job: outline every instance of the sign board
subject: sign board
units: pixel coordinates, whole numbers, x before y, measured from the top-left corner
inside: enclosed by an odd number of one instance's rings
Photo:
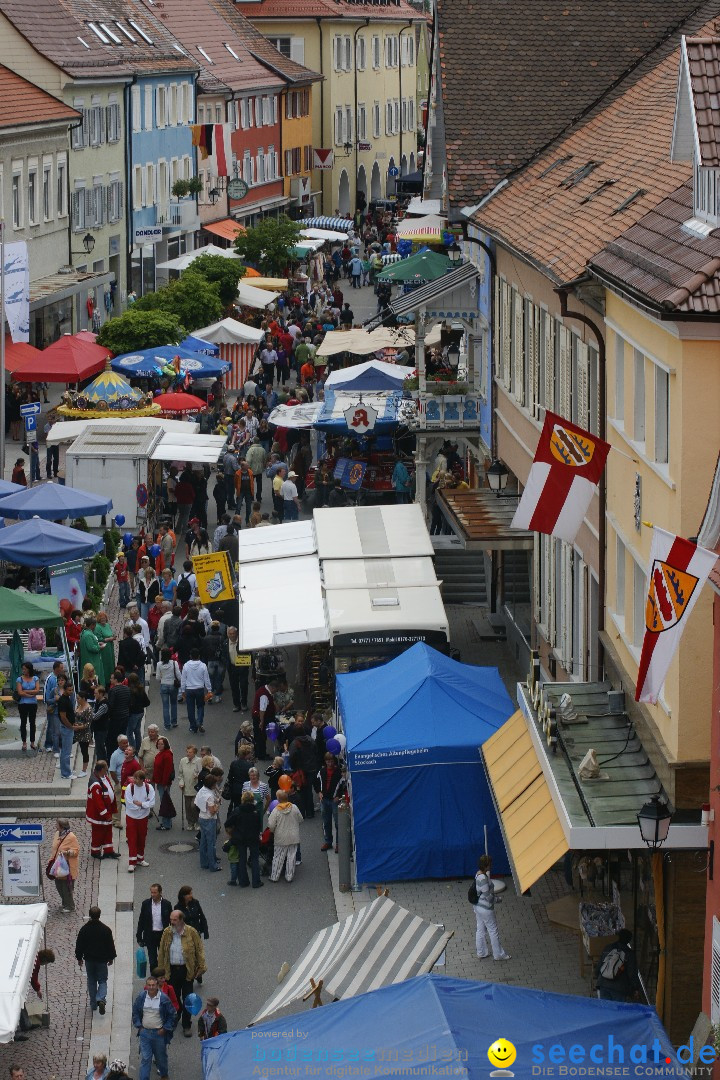
[[[162,240],[162,226],[148,226],[144,227],[138,227],[133,230],[133,246],[138,247],[147,244],[156,244]]]
[[[24,415],[24,426],[26,434],[30,435],[36,433],[37,429],[37,419],[35,415]]]
[[[400,169],[394,166],[388,169],[388,175],[392,178],[397,178],[400,174]]]
[[[372,148],[372,144],[368,142],[358,142],[358,150],[362,152],[363,151],[370,151]]]
[[[447,635],[441,630],[404,629],[396,630],[361,631],[334,635],[332,646],[335,651],[352,652],[374,651],[380,649],[391,649],[401,651],[417,643],[422,642],[440,648],[447,645]]]
[[[378,417],[378,412],[372,405],[364,404],[361,400],[358,404],[349,406],[343,413],[349,430],[359,435],[364,435],[373,431]]]
[[[192,560],[199,597],[204,604],[214,603],[232,599],[235,595],[233,581],[234,579],[229,554],[226,550],[207,554],[195,556]]]
[[[361,488],[367,464],[366,462],[347,458],[339,458],[335,466],[333,474],[335,479],[340,479],[342,487],[348,490],[356,491]]]
[[[81,559],[54,565],[48,569],[51,594],[57,598],[59,602],[66,600],[71,604],[73,609],[80,609],[86,594],[86,581],[84,569],[84,564]],[[64,605],[60,604],[60,610],[64,610]]]
[[[44,836],[44,831],[42,823],[0,823],[0,843],[10,843],[14,844],[21,843],[32,843],[39,844],[43,842]]]
[[[313,148],[313,168],[321,170],[332,170],[334,166],[334,149]]]
[[[241,200],[247,195],[249,188],[246,182],[242,179],[237,177],[229,180],[227,184],[227,191],[228,197],[234,200]]]
[[[38,844],[27,843],[15,845],[5,843],[2,847],[2,869],[3,895],[7,897],[41,897],[40,861],[40,848]]]
[[[30,403],[21,404],[19,412],[20,411],[21,416],[25,417],[31,415],[35,416],[41,412],[41,402],[32,402]]]

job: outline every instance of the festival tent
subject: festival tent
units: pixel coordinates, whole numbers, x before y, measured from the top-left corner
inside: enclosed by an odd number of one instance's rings
[[[409,217],[400,222],[396,229],[397,238],[404,239],[423,240],[433,242],[439,242],[444,232],[447,228],[447,218],[434,214],[429,214],[423,217]]]
[[[161,376],[165,368],[172,364],[175,358],[180,358],[181,374],[187,374],[196,379],[214,377],[224,374],[229,365],[220,359],[192,351],[176,345],[169,345],[151,348],[117,356],[111,362],[112,370],[135,377]]]
[[[486,850],[493,858],[493,872],[508,873],[509,866],[479,747],[512,715],[513,705],[496,668],[462,665],[420,642],[387,664],[368,671],[336,676],[338,705],[347,741],[348,765],[351,777],[357,882],[365,882],[473,876],[479,855]]]
[[[26,490],[24,486],[12,483],[11,481],[0,480],[0,497]]]
[[[36,516],[31,519],[4,529],[0,534],[0,559],[28,567],[41,568],[72,560],[90,558],[104,547],[102,538],[85,532],[44,520]]]
[[[252,288],[256,288],[268,291],[280,292],[288,288],[288,278],[282,278],[263,276],[252,279]]]
[[[413,368],[405,366],[392,364],[373,359],[369,361],[346,368],[333,371],[325,381],[325,390],[334,389],[355,390],[360,391],[401,390],[404,379],[412,375]]]
[[[355,227],[352,219],[330,216],[321,216],[308,219],[301,222],[304,232],[309,228],[317,230],[334,231],[342,232],[345,237]]]
[[[249,374],[258,344],[265,336],[264,331],[228,317],[194,332],[194,337],[218,345],[221,357],[232,366],[225,379],[226,389],[241,390]]]
[[[317,356],[331,356],[345,351],[357,355],[367,355],[389,349],[398,350],[415,347],[415,331],[412,327],[388,328],[380,326],[372,331],[357,328],[346,331],[335,330],[327,333],[317,350]],[[425,338],[426,346],[440,344],[443,326],[438,323],[429,330]]]
[[[39,356],[24,356],[6,365],[16,381],[41,381],[67,383],[75,383],[91,377],[103,370],[110,354],[109,350],[92,342],[70,335],[65,335],[41,352]]]
[[[161,415],[193,414],[207,410],[207,402],[197,396],[183,392],[168,392],[159,395],[154,399],[161,409]]]
[[[188,335],[180,344],[180,348],[193,352],[197,352],[204,353],[211,356],[219,356],[219,347],[194,335]]]
[[[258,309],[263,309],[273,304],[280,293],[270,291],[247,284],[243,279],[238,283],[238,303],[243,306],[246,306]]]
[[[489,982],[451,978],[443,975],[423,974],[414,978],[302,1013],[299,1026],[286,1017],[203,1041],[201,1050],[204,1080],[235,1080],[253,1075],[310,1075],[329,1079],[341,1076],[461,1076],[467,1080],[484,1080],[491,1075],[487,1050],[500,1038],[512,1043],[516,1051],[510,1075],[519,1080],[560,1072],[558,1062],[575,1063],[567,1072],[613,1072],[618,1061],[639,1062],[644,1049],[646,1065],[628,1064],[626,1071],[680,1078],[686,1075],[657,1014],[651,1006],[605,1001]],[[367,963],[382,964],[383,948],[379,941]],[[509,1076],[506,1070],[493,1075]]]
[[[43,943],[44,928],[47,920],[48,906],[45,902],[28,905],[9,905],[0,907],[0,1044],[12,1043],[19,1024],[20,1014],[30,990],[30,981],[37,954]],[[23,626],[38,626],[37,621]],[[58,623],[62,621],[57,614]]]
[[[157,269],[166,269],[176,271],[183,271],[195,261],[199,256],[210,255],[239,260],[240,256],[231,248],[222,248],[214,244],[210,244],[206,246],[186,253],[174,259],[161,263],[157,264]]]
[[[452,261],[446,256],[427,249],[389,266],[376,276],[378,281],[384,281],[410,283],[426,283],[442,277],[454,267]]]
[[[26,593],[0,587],[0,630],[5,631],[35,627],[46,629],[63,626],[63,619],[59,612],[57,598],[49,595]]]
[[[348,238],[347,232],[340,232],[327,229],[311,228],[304,228],[301,232],[301,237],[311,240],[316,240],[333,242],[337,243],[346,241]]]
[[[338,433],[348,434],[348,426],[345,411],[358,406],[357,392],[343,389],[335,390],[330,389],[325,392],[323,407],[313,426],[318,429]],[[373,431],[373,435],[388,434],[398,426],[398,415],[402,398],[402,391],[391,391],[375,392],[371,391],[364,394],[363,405],[373,407],[378,414]]]
[[[20,492],[8,495],[0,499],[0,514],[9,519],[27,519],[35,517],[56,521],[68,518],[88,517],[106,514],[113,506],[111,498],[87,492],[70,486],[47,482],[28,488],[22,488]]]

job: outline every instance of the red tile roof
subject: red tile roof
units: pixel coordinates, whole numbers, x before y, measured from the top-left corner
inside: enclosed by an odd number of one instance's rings
[[[720,109],[720,38],[714,37],[687,38],[685,42],[691,95],[693,100],[695,120],[700,148],[702,166],[720,168],[720,119],[718,113]]]
[[[698,0],[635,0],[623,3],[613,0],[476,0],[437,0],[439,67],[443,98],[449,198],[453,206],[473,206],[502,180],[524,166],[624,81],[622,89],[637,77],[637,68],[647,54],[668,39],[667,52],[677,44],[680,29],[692,34],[718,12],[717,4],[698,5]],[[699,16],[694,15],[699,6],[709,10]],[[261,8],[260,4],[245,4],[242,8]]]
[[[570,281],[583,272],[587,262],[688,179],[692,171],[689,163],[671,163],[669,159],[675,109],[680,45],[628,89],[556,142],[513,179],[479,211],[474,219],[505,245],[512,247],[558,282]]]
[[[4,105],[0,113],[0,129],[25,125],[38,125],[54,121],[76,122],[81,119],[80,114],[69,106],[23,78],[5,66],[0,66],[0,99]]]
[[[403,0],[370,3],[365,0],[354,2],[347,0],[253,0],[247,3],[242,1],[233,5],[248,18],[257,20],[268,18],[291,19],[330,18],[335,20],[345,18],[364,19],[368,17],[374,22],[381,20],[406,21],[410,20],[423,21],[422,13]],[[465,5],[459,0],[455,0],[459,7],[464,9]]]

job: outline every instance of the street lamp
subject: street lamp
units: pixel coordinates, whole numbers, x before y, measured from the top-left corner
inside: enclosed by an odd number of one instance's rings
[[[508,481],[509,473],[505,465],[499,459],[495,459],[487,470],[487,478],[490,489],[495,492],[496,497],[500,497],[501,493],[506,487]]]
[[[457,264],[459,262],[462,255],[462,249],[455,240],[445,249],[447,254],[453,264]]]
[[[83,254],[91,254],[95,246],[95,238],[89,231],[82,239],[84,249],[83,253],[75,251],[70,253],[74,255]]]
[[[667,840],[672,815],[666,802],[661,802],[659,795],[654,795],[649,802],[643,805],[637,816],[638,823],[643,841],[654,851]]]
[[[214,187],[208,192],[208,196],[212,205],[215,205],[219,199],[221,195],[221,193],[218,187]]]
[[[447,353],[449,364],[452,369],[457,370],[459,365],[460,351],[459,346],[456,342],[452,342],[448,347],[448,351]]]

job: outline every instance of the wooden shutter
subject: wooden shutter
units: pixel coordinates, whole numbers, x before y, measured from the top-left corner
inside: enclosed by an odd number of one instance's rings
[[[545,622],[548,644],[552,646],[555,640],[554,601],[554,584],[555,570],[554,547],[555,541],[549,536],[543,534],[542,541],[544,568]]]
[[[546,312],[545,325],[545,370],[543,374],[544,380],[544,393],[546,410],[555,411],[555,320]]]
[[[491,376],[499,376],[500,372],[501,324],[501,281],[496,275],[494,283],[494,306],[492,355]]]
[[[510,388],[511,376],[511,291],[506,281],[502,282],[503,309],[502,332],[503,337],[502,344],[502,381],[507,390]]]
[[[571,393],[572,381],[571,358],[572,360],[570,333],[562,323],[558,322],[557,330],[560,336],[559,355],[558,411],[563,418],[570,419],[571,415]]]
[[[531,303],[530,316],[528,324],[530,337],[527,346],[529,371],[528,388],[530,399],[526,404],[534,418],[538,418],[539,384],[540,373],[539,368],[540,330],[540,308],[536,305]]]
[[[720,1022],[720,923],[714,915],[712,929],[711,985],[710,1018],[713,1024]]]
[[[590,389],[590,375],[588,351],[588,346],[584,343],[578,341],[577,350],[577,381],[576,392],[578,425],[588,429],[590,425],[590,403],[589,399]]]
[[[561,560],[562,575],[561,592],[561,602],[562,622],[560,647],[563,665],[569,673],[572,673],[573,665],[573,556],[574,549],[572,545],[562,541]]]
[[[524,375],[525,353],[524,331],[525,319],[523,298],[517,290],[513,289],[513,340],[514,344],[513,357],[513,384],[514,396],[517,402],[522,405],[524,401]]]
[[[536,623],[540,624],[542,616],[541,572],[542,547],[541,540],[541,534],[534,533],[533,540],[533,602],[534,618]]]

